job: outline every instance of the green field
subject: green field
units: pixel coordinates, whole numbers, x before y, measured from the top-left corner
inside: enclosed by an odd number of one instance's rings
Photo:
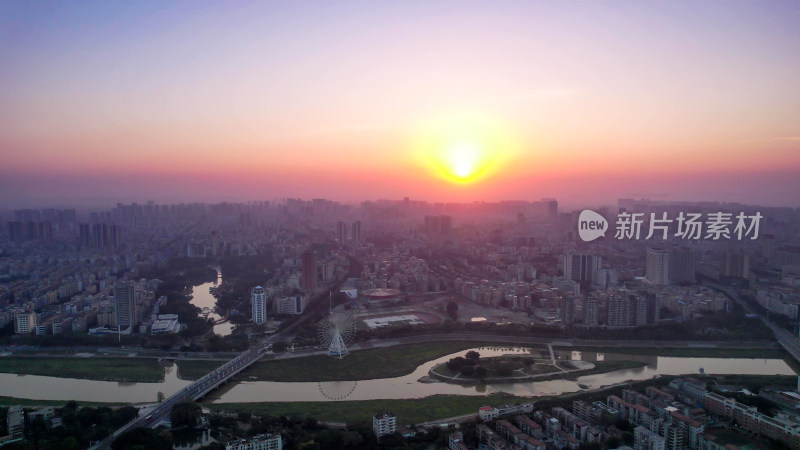
[[[476,414],[479,406],[490,405],[496,406],[507,404],[531,402],[531,398],[514,396],[507,394],[492,394],[488,396],[472,396],[438,395],[417,399],[402,399],[326,402],[284,402],[262,403],[224,403],[203,405],[216,410],[239,412],[245,411],[255,415],[311,417],[324,421],[351,423],[361,421],[370,421],[373,413],[391,410],[398,418],[398,424],[413,424],[469,414]]]
[[[19,405],[24,406],[65,406],[69,401],[61,400],[43,400],[25,399],[13,397],[0,396],[0,407]],[[111,403],[89,402],[77,401],[76,403],[80,406],[108,406],[110,407],[126,405],[128,403]]]
[[[0,357],[0,372],[18,374],[36,375],[109,381],[140,382],[160,382],[164,376],[164,369],[155,358],[123,358],[93,357],[89,358],[67,357],[28,357],[10,356],[8,357]]]
[[[248,378],[253,377],[261,381],[303,382],[361,380],[398,377],[409,374],[421,364],[452,353],[487,344],[471,342],[432,342],[423,344],[413,344],[357,351],[350,354],[343,359],[332,358],[327,356],[312,356],[273,361],[261,361],[248,368],[241,376]],[[178,374],[182,379],[197,379],[223,363],[219,361],[180,360],[178,364]]]

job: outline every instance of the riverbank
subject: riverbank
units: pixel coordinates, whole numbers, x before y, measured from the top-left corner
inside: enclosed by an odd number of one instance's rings
[[[800,374],[800,363],[793,358],[784,350],[779,348],[771,349],[745,348],[701,347],[685,347],[681,348],[671,347],[622,347],[624,348],[597,346],[559,346],[553,345],[554,349],[561,351],[580,351],[637,355],[646,355],[668,357],[695,357],[718,358],[741,358],[764,359],[782,359],[796,373]]]
[[[647,386],[664,386],[679,375],[667,375],[645,380],[624,382],[587,391],[580,391],[554,396],[531,397],[519,396],[502,393],[480,396],[437,395],[416,399],[373,400],[328,402],[274,402],[252,403],[202,403],[211,410],[237,413],[245,412],[257,415],[305,417],[313,417],[321,421],[353,423],[357,422],[370,421],[373,413],[383,411],[391,411],[397,416],[399,424],[415,424],[477,414],[478,407],[488,405],[495,406],[533,402],[535,409],[543,409],[555,406],[571,407],[573,400],[604,401],[608,395],[620,395],[623,389],[643,390]],[[715,376],[699,377],[725,384],[741,384],[746,386],[781,385],[792,387],[796,384],[796,377],[791,376],[759,375],[719,375]]]
[[[749,358],[780,359],[791,358],[786,352],[780,349],[736,348],[702,347],[684,347],[680,348],[672,347],[659,347],[655,346],[647,347],[622,347],[590,346],[583,345],[579,346],[567,346],[553,345],[554,350],[559,351],[580,351],[637,355],[648,355],[668,357],[698,357],[721,358]]]
[[[268,381],[341,381],[396,377],[409,374],[420,365],[433,359],[473,347],[490,346],[517,347],[509,344],[495,344],[484,341],[441,341],[384,347],[355,351],[341,360],[324,356],[300,356],[292,358],[258,362],[240,376],[249,380]],[[14,355],[0,357],[0,373],[7,373],[122,382],[160,382],[164,376],[164,368],[155,357],[103,356],[83,357],[69,356]],[[553,346],[559,351],[584,351],[617,354],[644,355],[674,357],[743,358],[764,359],[783,359],[797,373],[800,368],[782,349],[753,349],[702,347],[681,348],[578,346]],[[198,379],[223,363],[224,360],[197,359],[193,360],[178,360],[178,376],[183,379]],[[611,371],[617,369],[603,369],[599,366],[580,375],[586,375]],[[539,381],[561,378],[560,373]],[[625,366],[619,368],[630,368],[636,366]]]
[[[476,414],[479,406],[530,402],[531,398],[501,393],[485,396],[472,396],[438,395],[417,399],[373,400],[329,402],[281,402],[259,403],[209,403],[202,405],[216,411],[237,412],[248,412],[255,415],[288,416],[297,417],[313,417],[321,421],[341,422],[352,423],[362,421],[371,421],[372,414],[381,411],[390,411],[396,415],[399,424],[406,424],[430,421],[472,413]]]
[[[24,375],[37,375],[105,381],[132,382],[161,382],[164,378],[164,367],[155,358],[94,357],[44,357],[22,356],[6,356],[0,358],[0,372]]]

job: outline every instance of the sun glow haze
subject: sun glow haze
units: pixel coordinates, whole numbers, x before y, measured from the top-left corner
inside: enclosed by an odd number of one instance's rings
[[[439,178],[455,184],[468,184],[480,181],[491,176],[504,166],[516,153],[516,146],[511,132],[497,122],[479,116],[462,114],[429,121],[421,130],[414,145],[420,165],[427,169]]]

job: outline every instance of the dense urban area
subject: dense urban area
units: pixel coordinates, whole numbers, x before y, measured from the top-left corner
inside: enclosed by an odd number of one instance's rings
[[[4,449],[156,448],[253,449],[419,448],[478,449],[685,449],[800,448],[800,400],[798,318],[800,303],[800,210],[727,203],[697,203],[620,199],[617,205],[594,210],[609,224],[603,237],[583,240],[581,211],[560,209],[557,200],[457,203],[430,203],[407,198],[346,204],[320,199],[291,199],[244,203],[119,204],[109,209],[25,209],[1,212],[0,221],[0,371],[9,376],[36,376],[124,383],[159,383],[173,369],[184,383],[144,402],[75,398],[45,398],[3,390],[0,402],[0,446]],[[774,359],[788,366],[788,373],[705,373],[704,368],[589,386],[559,395],[526,395],[504,392],[503,386],[638,369],[652,363],[657,356]],[[501,386],[477,397],[444,393],[350,399],[358,381],[404,376],[437,357],[442,359],[419,380],[420,386]],[[259,381],[318,383],[321,401],[224,401],[226,388]],[[624,228],[623,221],[642,217],[641,230]],[[690,233],[687,217],[704,217]]]

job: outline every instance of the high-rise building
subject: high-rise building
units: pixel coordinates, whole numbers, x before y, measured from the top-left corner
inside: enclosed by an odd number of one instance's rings
[[[378,440],[383,436],[395,433],[397,429],[397,425],[396,416],[390,412],[384,412],[386,413],[375,414],[373,417],[373,430]]]
[[[430,236],[445,235],[449,234],[452,228],[452,216],[446,215],[428,215],[424,217],[424,225],[425,233]]]
[[[661,303],[656,295],[648,294],[646,298],[647,304],[647,323],[652,324],[658,322],[660,319],[660,307]]]
[[[747,278],[749,271],[749,259],[748,255],[742,252],[727,252],[725,255],[723,270],[723,274],[728,277],[743,278]]]
[[[762,250],[762,256],[768,264],[774,259],[775,254],[774,239],[774,235],[770,234],[764,234],[761,238]]]
[[[587,281],[591,282],[595,279],[596,273],[601,266],[602,260],[601,256],[594,255],[571,253],[567,253],[564,257],[564,276],[565,280],[579,281],[577,282]]]
[[[213,256],[217,256],[221,253],[218,252],[219,240],[219,232],[215,230],[211,232],[211,250],[210,255]]]
[[[111,225],[109,229],[109,244],[115,248],[119,248],[121,245],[121,231],[119,225]]]
[[[574,322],[575,306],[575,299],[573,295],[566,295],[562,297],[561,313],[561,317],[562,325],[567,326],[572,326]]]
[[[83,223],[79,225],[80,243],[81,247],[86,248],[90,247],[91,243],[90,232],[90,228],[89,224]]]
[[[259,324],[267,323],[267,308],[266,293],[263,287],[258,286],[252,289],[251,294],[252,322]]]
[[[98,248],[106,248],[109,244],[110,241],[109,236],[109,227],[107,223],[96,223],[92,225],[92,233],[91,237],[93,245]]]
[[[309,296],[305,295],[295,295],[293,296],[283,297],[274,300],[274,307],[277,314],[289,314],[293,315],[302,314],[309,300]]]
[[[352,225],[352,236],[353,246],[359,248],[362,244],[362,236],[361,221],[355,221]]]
[[[584,304],[584,318],[583,323],[587,326],[598,326],[598,300],[596,295],[590,294]]]
[[[642,326],[648,324],[648,302],[647,298],[643,296],[637,295],[631,301],[631,306],[632,310],[631,317],[631,325],[638,326]]]
[[[683,247],[681,248],[674,248],[669,250],[668,259],[668,277],[670,282],[679,283],[693,283],[696,281],[695,276],[695,261],[694,252],[688,248]]]
[[[15,316],[15,334],[30,334],[34,332],[36,328],[37,322],[37,317],[35,313],[31,312],[27,312],[23,313],[17,313]]]
[[[669,282],[669,254],[664,248],[655,247],[647,249],[646,264],[646,279],[656,285],[667,285]]]
[[[341,222],[337,222],[337,237],[340,248],[345,245],[347,237],[347,223],[339,221]]]
[[[547,210],[547,217],[551,219],[557,218],[558,214],[558,203],[556,199],[543,199],[542,201],[546,204]]]
[[[631,322],[631,302],[628,294],[625,293],[611,295],[608,302],[608,316],[607,325],[611,327],[619,327],[630,326]]]
[[[444,235],[449,235],[452,228],[452,216],[448,215],[441,215],[440,218],[440,232]]]
[[[317,276],[316,261],[316,253],[307,249],[302,255],[302,286],[303,290],[309,293],[313,293],[316,287]]]
[[[24,228],[23,222],[19,221],[11,221],[6,224],[7,230],[8,239],[14,241],[23,241],[25,237]]]
[[[125,281],[117,284],[114,289],[116,321],[118,327],[123,330],[135,326],[137,321],[135,294],[135,287],[133,281]]]

